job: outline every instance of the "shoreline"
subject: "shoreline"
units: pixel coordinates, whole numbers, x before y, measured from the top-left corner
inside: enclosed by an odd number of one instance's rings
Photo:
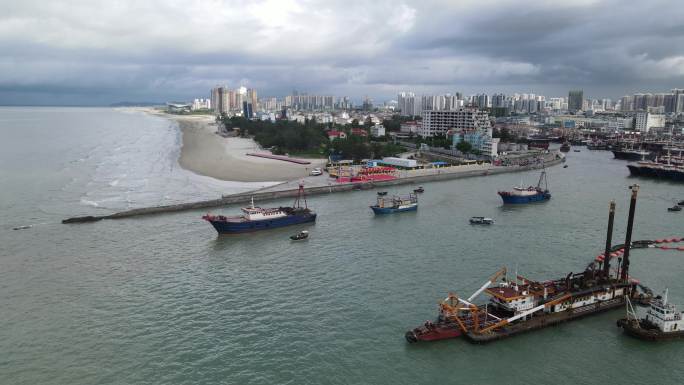
[[[194,173],[224,181],[241,182],[261,182],[278,183],[306,177],[311,169],[325,166],[326,159],[307,159],[312,163],[305,165],[278,160],[248,156],[247,153],[256,152],[263,152],[255,141],[249,138],[231,137],[222,137],[216,133],[217,127],[213,116],[207,115],[173,115],[149,108],[141,108],[136,110],[177,122],[181,135],[181,145],[178,163],[184,169]]]

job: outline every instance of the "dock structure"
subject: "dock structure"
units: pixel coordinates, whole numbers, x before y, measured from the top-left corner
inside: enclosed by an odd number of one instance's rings
[[[307,165],[312,163],[308,160],[293,158],[286,156],[276,155],[268,153],[246,153],[247,156],[259,157],[268,159],[279,160],[298,164]]]
[[[106,215],[98,215],[78,216],[65,219],[61,223],[68,224],[94,222],[106,219],[120,219],[141,216],[219,207],[234,204],[249,202],[252,198],[256,201],[261,202],[278,199],[295,197],[299,192],[299,187],[290,187],[288,183],[274,187],[269,187],[256,191],[226,195],[216,199],[176,204],[137,208]],[[327,185],[304,188],[307,195],[318,195],[349,191],[407,184],[416,184],[433,181],[440,181],[471,177],[492,175],[504,173],[527,171],[540,168],[541,164],[515,167],[491,167],[461,172],[447,172],[398,178],[390,180],[346,183],[338,183]],[[563,159],[554,159],[543,162],[547,166],[560,164]]]

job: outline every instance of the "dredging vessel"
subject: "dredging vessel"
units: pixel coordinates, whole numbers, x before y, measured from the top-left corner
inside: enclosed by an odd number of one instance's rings
[[[509,280],[505,267],[496,273],[479,289],[467,298],[462,298],[452,293],[439,305],[439,314],[436,321],[430,321],[405,333],[408,342],[431,341],[462,336],[473,343],[485,343],[576,319],[623,306],[627,297],[640,304],[648,303],[652,295],[651,291],[629,276],[629,255],[632,244],[631,237],[638,189],[638,185],[633,184],[625,244],[611,247],[615,205],[614,201],[610,203],[608,227],[604,254],[587,265],[583,272],[571,273],[553,280],[537,281],[517,275]],[[475,304],[474,299],[484,292],[491,298],[483,304]],[[610,257],[618,259],[617,269],[611,270]]]
[[[548,183],[545,170],[541,172],[537,186],[522,187],[523,185],[513,188],[513,191],[499,191],[498,193],[501,197],[505,205],[506,204],[524,204],[548,200],[551,198],[551,194],[548,188]],[[540,187],[544,181],[544,188]]]
[[[206,214],[202,218],[210,223],[216,230],[220,234],[230,234],[250,232],[275,228],[311,222],[315,222],[317,214],[308,208],[304,191],[303,185],[300,184],[298,194],[292,207],[265,208],[255,207],[253,199],[250,207],[241,208],[243,215],[237,216],[227,216]],[[304,207],[300,206],[303,200]]]
[[[627,300],[627,317],[617,321],[617,326],[623,328],[625,334],[638,338],[652,341],[684,338],[684,324],[683,313],[678,311],[675,305],[668,303],[668,291],[666,290],[663,296],[658,296],[651,300],[649,309],[646,314],[645,318],[638,319],[635,311],[631,303],[631,301]]]

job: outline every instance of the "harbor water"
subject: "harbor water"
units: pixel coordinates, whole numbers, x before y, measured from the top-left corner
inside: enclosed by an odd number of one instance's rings
[[[467,296],[503,265],[531,279],[546,280],[581,271],[604,248],[608,203],[613,198],[617,204],[614,242],[623,242],[629,201],[628,184],[640,183],[633,240],[684,236],[684,213],[668,213],[666,208],[684,197],[683,184],[630,178],[625,161],[615,160],[609,151],[568,152],[567,168],[556,166],[547,169],[551,201],[505,208],[496,192],[520,183],[537,184],[538,171],[425,183],[418,211],[375,217],[369,207],[376,200],[376,191],[358,191],[311,197],[307,202],[318,214],[317,224],[235,236],[220,236],[194,211],[76,225],[59,224],[63,217],[214,197],[222,193],[243,191],[253,186],[192,175],[177,165],[180,136],[174,123],[137,112],[83,108],[0,108],[0,384],[393,384],[450,383],[481,384],[577,383],[679,384],[684,375],[682,342],[650,343],[623,336],[615,323],[625,312],[618,310],[486,345],[472,345],[463,340],[407,345],[403,332],[437,316],[437,303],[451,291]],[[683,252],[649,249],[632,251],[631,274],[656,292],[670,288],[669,301],[684,305]],[[471,226],[467,220],[473,216],[494,217],[493,226]],[[311,233],[308,242],[291,242],[288,236],[305,229]],[[218,214],[237,214],[239,206],[212,210]],[[407,193],[416,186],[393,187],[388,193]],[[289,200],[271,202],[273,206],[289,204]],[[25,231],[11,228],[32,224]]]

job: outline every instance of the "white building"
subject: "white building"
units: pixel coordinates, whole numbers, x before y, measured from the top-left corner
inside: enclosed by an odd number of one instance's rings
[[[437,135],[444,135],[450,130],[459,132],[467,130],[486,130],[491,137],[491,124],[489,118],[488,112],[482,110],[471,108],[463,108],[456,110],[441,110],[433,111],[427,110],[423,112],[423,118],[422,125],[418,133],[421,137],[431,137]]]
[[[385,135],[385,128],[384,126],[380,124],[376,124],[370,128],[370,135],[374,137],[384,137]]]
[[[665,127],[665,116],[660,114],[654,114],[640,111],[636,113],[635,122],[635,130],[646,133],[652,128],[657,127]]]
[[[632,118],[621,118],[617,117],[608,121],[607,128],[612,131],[617,131],[632,130],[634,121]]]
[[[194,111],[195,110],[200,110],[207,109],[207,110],[211,108],[211,100],[209,99],[194,99],[191,109]]]
[[[408,116],[415,116],[420,115],[421,109],[421,105],[420,101],[416,99],[415,94],[411,92],[401,92],[398,96],[397,101],[397,105],[401,112],[401,115]]]

